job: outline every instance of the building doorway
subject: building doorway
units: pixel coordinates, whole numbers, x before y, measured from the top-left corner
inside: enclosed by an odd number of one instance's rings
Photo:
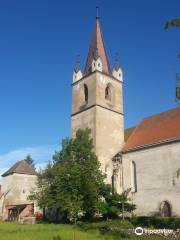
[[[19,216],[21,213],[26,207],[26,205],[22,205],[24,204],[20,205],[14,205],[8,208],[8,221],[17,221],[19,220]]]
[[[160,210],[161,216],[166,217],[171,217],[172,215],[172,211],[170,203],[167,201],[163,201],[160,206]]]

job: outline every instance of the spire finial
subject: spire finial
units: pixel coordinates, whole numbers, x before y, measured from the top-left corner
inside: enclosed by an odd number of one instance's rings
[[[96,6],[96,19],[99,19],[99,6]]]

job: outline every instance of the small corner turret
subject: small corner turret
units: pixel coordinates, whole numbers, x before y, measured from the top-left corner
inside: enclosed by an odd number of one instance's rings
[[[81,69],[78,67],[76,67],[73,72],[73,83],[74,83],[82,78],[83,76]]]
[[[119,64],[117,64],[114,68],[112,72],[113,77],[122,82],[123,82],[123,73],[121,68]]]
[[[81,56],[77,55],[76,66],[73,72],[73,83],[74,83],[82,78],[83,76],[82,72],[80,68],[80,62],[79,57]]]

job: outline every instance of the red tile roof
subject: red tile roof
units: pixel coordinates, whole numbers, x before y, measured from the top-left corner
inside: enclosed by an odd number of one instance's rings
[[[101,58],[102,64],[102,70],[104,73],[111,74],[110,65],[108,59],[108,58],[105,47],[103,39],[103,36],[100,27],[99,19],[96,19],[95,29],[94,30],[92,40],[91,40],[88,54],[85,68],[84,73],[85,75],[90,73],[90,71],[93,59],[95,58],[97,54]]]
[[[124,140],[126,143],[129,137],[130,137],[134,130],[135,130],[136,126],[133,127],[129,128],[126,128],[124,131]]]
[[[180,138],[180,107],[174,109],[143,119],[140,123],[134,130],[131,134],[124,146],[123,148],[123,152],[124,152],[141,147],[154,144],[157,144],[163,141],[171,140],[175,139]]]

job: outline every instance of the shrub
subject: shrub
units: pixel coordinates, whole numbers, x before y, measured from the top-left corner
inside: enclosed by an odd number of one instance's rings
[[[83,230],[94,230],[98,229],[97,230],[105,229],[109,230],[107,229],[117,229],[121,230],[128,229],[132,229],[133,227],[132,223],[127,220],[124,221],[120,220],[110,220],[108,221],[103,221],[88,223],[78,222],[77,226]]]
[[[55,236],[54,235],[53,240],[60,240],[63,239],[59,236]]]
[[[129,221],[135,226],[140,226],[149,228],[152,227],[157,229],[158,228],[165,228],[172,229],[176,230],[176,229],[180,228],[180,218],[173,217],[167,218],[169,217],[153,217],[142,216],[138,217],[135,217],[129,218]]]

